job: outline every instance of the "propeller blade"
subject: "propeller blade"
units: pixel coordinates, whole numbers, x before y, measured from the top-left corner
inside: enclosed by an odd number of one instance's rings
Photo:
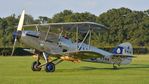
[[[22,31],[23,24],[24,22],[25,11],[24,9],[21,15],[17,29],[17,31]]]
[[[17,41],[17,38],[15,38],[12,51],[11,56],[13,56],[15,50],[15,46]]]
[[[25,15],[25,11],[24,9],[21,15],[17,29],[17,31],[22,31],[23,27],[24,19]],[[17,36],[16,34],[15,38],[12,51],[11,56],[13,56],[15,50],[15,46],[17,41]]]

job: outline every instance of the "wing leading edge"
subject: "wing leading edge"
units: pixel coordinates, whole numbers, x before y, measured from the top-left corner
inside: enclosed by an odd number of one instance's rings
[[[68,31],[75,27],[79,27],[78,28],[80,32],[85,32],[89,30],[90,29],[92,29],[96,31],[101,31],[99,30],[103,29],[107,30],[108,28],[105,26],[104,25],[93,22],[67,22],[63,23],[54,23],[40,24],[35,24],[25,25],[22,27],[30,27],[43,26],[51,26],[51,28],[63,28],[67,30]]]

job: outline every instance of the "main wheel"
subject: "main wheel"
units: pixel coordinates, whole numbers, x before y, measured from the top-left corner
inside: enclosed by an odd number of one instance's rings
[[[34,61],[31,68],[33,72],[34,71],[40,71],[42,69],[38,67],[41,63],[36,61]]]
[[[55,64],[51,63],[53,62],[48,62],[45,66],[45,71],[48,72],[54,72],[55,70]]]

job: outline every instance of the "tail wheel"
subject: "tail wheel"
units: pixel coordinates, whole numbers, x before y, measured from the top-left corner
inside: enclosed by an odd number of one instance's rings
[[[113,69],[118,69],[118,68],[114,63],[113,65]]]
[[[118,69],[118,67],[117,66],[113,66],[113,69]]]
[[[48,62],[45,67],[45,71],[48,72],[54,72],[55,70],[55,64],[51,62]]]
[[[41,63],[36,61],[34,61],[31,68],[33,72],[34,71],[40,71],[42,69],[38,67]]]

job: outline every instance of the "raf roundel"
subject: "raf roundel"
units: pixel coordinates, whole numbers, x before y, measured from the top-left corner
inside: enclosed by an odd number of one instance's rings
[[[119,54],[120,54],[121,50],[119,47],[116,52]]]

